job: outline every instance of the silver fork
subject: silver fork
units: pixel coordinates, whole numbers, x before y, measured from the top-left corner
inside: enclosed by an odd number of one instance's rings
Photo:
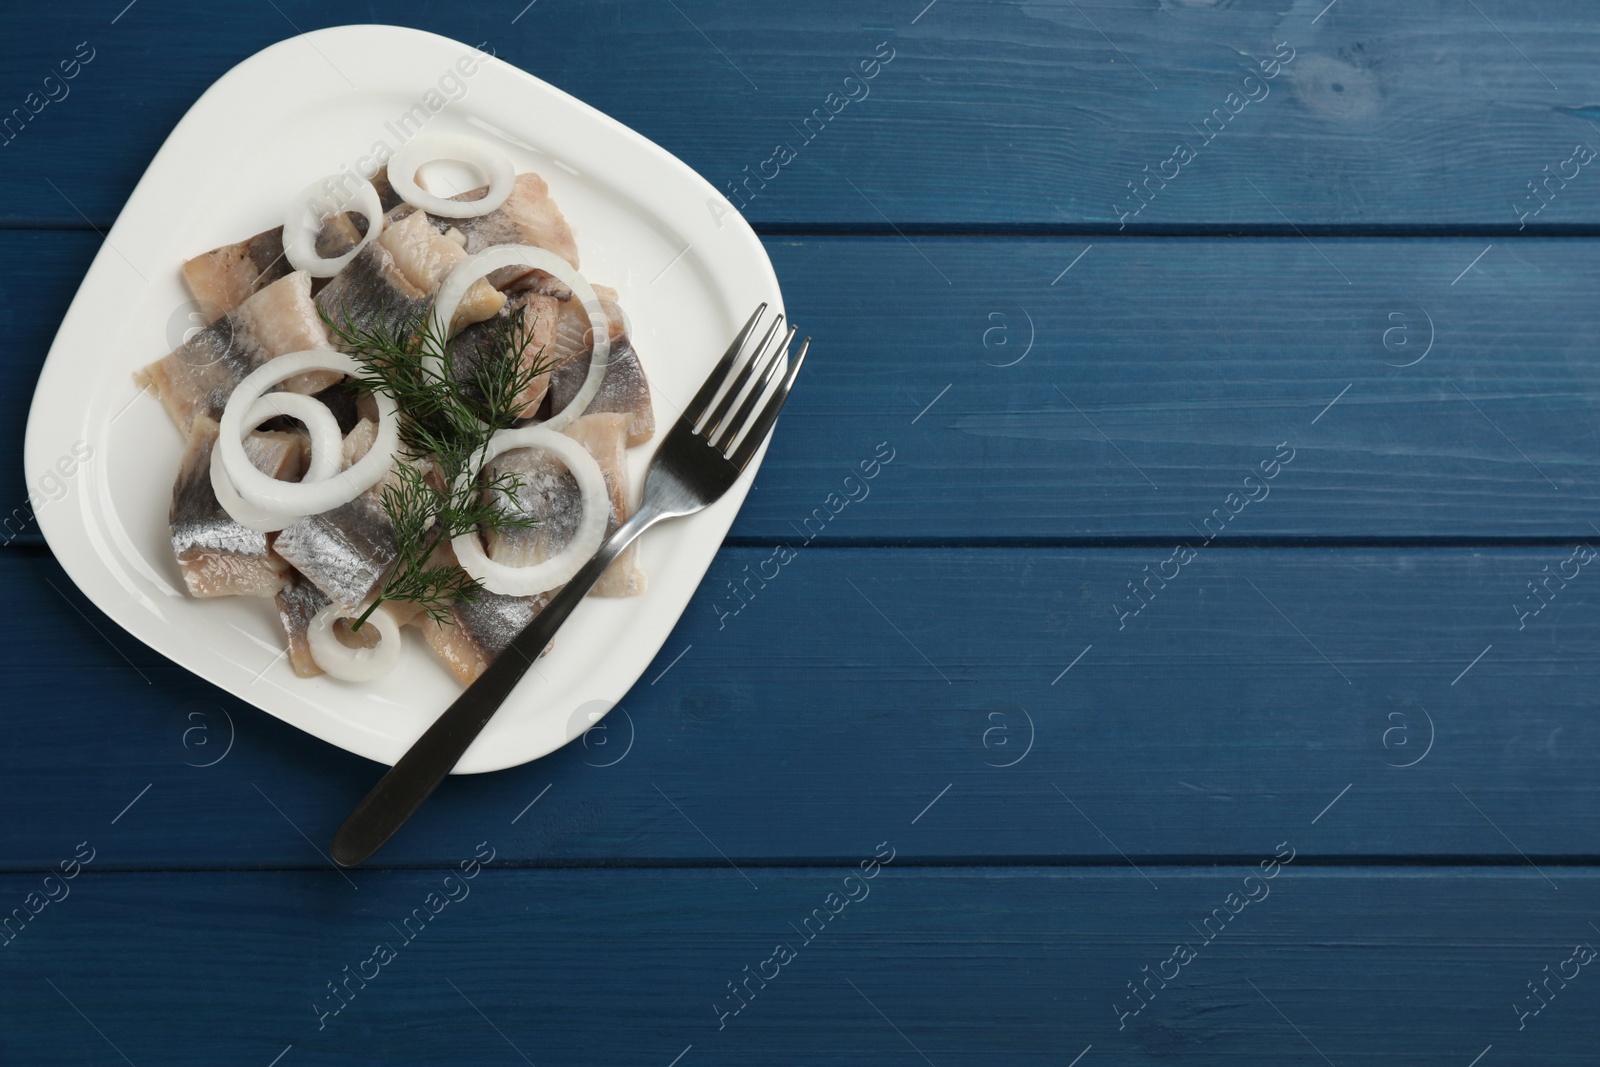
[[[811,340],[807,337],[770,396],[762,402],[797,331],[792,326],[777,344],[772,343],[784,316],[778,315],[746,358],[743,353],[768,306],[764,302],[756,309],[651,459],[640,506],[464,693],[432,725],[353,810],[332,840],[331,855],[340,866],[353,867],[367,860],[402,826],[446,777],[583,597],[618,555],[644,531],[660,521],[696,513],[718,500],[735,482],[771,430],[805,358]]]

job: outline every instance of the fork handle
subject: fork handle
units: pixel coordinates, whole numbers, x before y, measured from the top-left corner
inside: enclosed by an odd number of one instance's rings
[[[332,840],[331,856],[340,866],[355,867],[371,856],[413,815],[454,767],[574,609],[617,556],[646,529],[667,515],[643,506],[608,538],[596,553],[488,666],[484,673],[451,704],[351,812]]]

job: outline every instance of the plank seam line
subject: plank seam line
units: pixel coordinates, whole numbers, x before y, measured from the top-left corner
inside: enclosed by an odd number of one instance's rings
[[[1600,856],[1550,856],[1541,854],[1498,856],[1317,856],[1297,855],[1294,867],[1340,872],[1431,871],[1466,873],[1489,870],[1508,870],[1535,878],[1528,861],[1581,874],[1586,870],[1600,876]],[[897,858],[895,867],[936,873],[981,870],[1040,871],[1073,870],[1134,875],[1123,856],[1054,857]],[[595,862],[497,861],[492,871],[604,872],[613,871],[655,872],[677,870],[714,872],[727,869],[725,860],[666,861],[609,859]],[[327,865],[153,866],[96,866],[82,872],[87,876],[229,874],[329,874]],[[1250,868],[1260,860],[1256,853],[1209,857],[1137,857],[1141,866],[1166,870],[1170,873],[1200,873],[1235,867]],[[813,860],[738,858],[740,865],[777,873],[840,869],[855,866],[857,857]],[[367,873],[421,873],[455,870],[453,863],[442,862],[361,867]],[[0,876],[26,877],[54,873],[54,866],[0,868]]]

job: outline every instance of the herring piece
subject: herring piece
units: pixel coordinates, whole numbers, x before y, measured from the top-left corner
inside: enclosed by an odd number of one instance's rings
[[[498,503],[512,511],[533,517],[540,523],[533,527],[510,527],[493,530],[485,537],[487,554],[492,561],[516,568],[538,565],[563,550],[575,535],[581,516],[580,494],[576,480],[555,457],[534,449],[514,449],[497,458],[485,469],[488,479],[511,473],[521,479],[518,491],[509,498],[502,495]],[[592,454],[604,474],[610,508],[605,534],[608,538],[634,511],[625,454],[627,417],[617,412],[581,416],[562,431]],[[640,595],[646,590],[646,577],[637,562],[637,542],[628,546],[597,581],[589,595],[614,597]]]
[[[204,553],[191,560],[181,561],[179,565],[189,594],[197,598],[232,596],[271,597],[280,589],[287,569],[280,559],[270,554],[260,557],[250,557],[226,553]]]
[[[168,515],[174,553],[190,595],[201,598],[230,595],[273,596],[283,586],[286,569],[284,562],[270,549],[266,535],[247,529],[233,520],[218,503],[210,479],[211,453],[217,439],[218,425],[208,417],[196,418],[186,446]],[[297,477],[300,469],[300,447],[291,434],[252,434],[246,441],[246,453],[257,467],[273,477]]]
[[[559,255],[576,269],[581,266],[572,228],[551,196],[546,182],[537,173],[527,172],[517,176],[513,189],[505,204],[489,214],[474,219],[454,220],[467,239],[466,251],[471,254],[496,244],[528,244],[547,249]]]
[[[466,253],[474,254],[490,246],[502,244],[527,244],[547,249],[561,256],[575,269],[579,269],[579,258],[573,231],[549,193],[548,185],[537,173],[527,172],[516,177],[511,194],[503,205],[488,214],[475,218],[438,220],[457,228],[466,238]],[[515,279],[527,273],[529,269],[510,266],[489,276],[496,288],[505,288]],[[479,193],[475,191],[463,196],[471,198]]]
[[[340,607],[352,611],[367,601],[395,559],[398,551],[394,528],[375,488],[336,508],[302,518],[280,532],[274,544],[275,551]]]
[[[378,434],[378,425],[375,419],[361,417],[355,425],[345,436],[343,444],[342,463],[345,468],[349,468],[364,458],[376,442]]]
[[[625,421],[626,443],[629,447],[647,442],[655,435],[655,424],[650,389],[638,356],[625,342],[613,348],[600,388],[583,411],[585,415],[612,413],[622,415]],[[586,351],[580,356],[556,367],[550,374],[546,390],[552,411],[560,411],[576,396],[588,372],[591,353]]]
[[[289,663],[297,676],[306,678],[318,676],[324,673],[311,654],[308,635],[310,620],[331,602],[312,581],[291,572],[289,581],[276,596],[276,604],[286,637]]]
[[[512,191],[505,204],[486,215],[465,219],[428,215],[428,221],[434,228],[456,240],[470,256],[495,245],[524,244],[549,250],[566,261],[576,270],[580,265],[573,231],[552,198],[542,178],[533,172],[528,172],[517,176]],[[524,288],[531,284],[546,286],[551,282],[550,275],[525,265],[514,264],[499,268],[488,276],[489,283],[498,289]],[[413,213],[422,214],[408,204],[402,203],[386,215],[391,225]],[[488,188],[480,187],[452,198],[460,201],[479,198]],[[564,291],[558,295],[568,300],[571,294]]]
[[[428,216],[418,211],[387,227],[377,240],[391,253],[398,269],[413,286],[425,293],[435,293],[446,276],[468,255],[459,244],[447,237],[432,225]],[[483,321],[496,315],[506,303],[506,297],[484,281],[480,280],[470,287],[457,308],[454,327]]]
[[[415,627],[461,684],[470,685],[548,602],[550,593],[527,597],[503,596],[481,588],[472,599],[455,601],[447,608],[445,622],[434,621],[416,604],[387,602],[402,624]],[[450,543],[444,540],[435,546],[426,565],[456,565],[457,561]]]
[[[201,307],[208,323],[233,310],[256,292],[294,271],[284,251],[281,225],[234,244],[222,246],[192,258],[184,263],[182,272],[189,290]],[[346,253],[361,240],[365,232],[364,219],[359,222],[346,212],[325,218],[315,243],[318,256],[333,258]]]
[[[241,380],[270,359],[295,351],[331,347],[331,342],[311,299],[309,277],[298,272],[286,275],[249,297],[238,307],[201,330],[170,354],[135,373],[135,381],[142,389],[153,391],[186,437],[197,415],[219,420],[228,398]],[[310,372],[284,382],[285,389],[311,394],[329,386],[341,376],[325,372]]]
[[[470,685],[548,603],[548,594],[525,597],[504,596],[483,590],[471,599],[455,601],[449,608],[449,621],[441,624],[423,615],[413,621],[431,648],[438,654],[461,684]]]
[[[401,271],[381,238],[366,247],[315,296],[315,305],[331,320],[343,329],[369,329],[384,327],[397,334],[409,324],[420,320],[429,308],[429,294],[410,282]]]
[[[234,244],[223,246],[190,259],[183,264],[182,271],[186,284],[209,322],[237,307],[253,294],[291,272],[291,268],[283,251],[281,226]]]
[[[525,290],[512,296],[500,314],[493,319],[466,327],[451,341],[451,369],[465,396],[482,403],[483,395],[477,384],[477,377],[486,367],[485,362],[495,355],[504,331],[511,327],[510,316],[520,315],[528,344],[522,353],[522,364],[526,370],[542,362],[548,366],[552,360],[549,353],[559,315],[558,301],[551,297]],[[548,389],[551,373],[548,369],[530,379],[518,397],[517,418],[530,418],[537,413]]]
[[[650,389],[641,364],[628,336],[625,316],[617,302],[615,290],[597,285],[596,290],[610,325],[611,353],[599,390],[584,410],[584,414],[619,413],[627,416],[627,443],[629,447],[649,441],[656,431]],[[551,411],[561,411],[576,397],[587,376],[593,349],[587,338],[590,331],[589,316],[577,301],[558,303],[559,317],[548,351],[557,364],[550,377],[547,392]]]
[[[331,338],[312,298],[310,275],[295,272],[246,301],[233,311],[232,316],[242,329],[252,336],[272,358],[291,353],[332,348]],[[341,381],[345,375],[332,370],[310,370],[282,382],[282,388],[292,393],[315,394]]]
[[[399,553],[395,529],[382,502],[382,491],[394,476],[391,470],[378,483],[346,503],[320,513],[306,516],[281,530],[274,543],[274,551],[342,609],[354,610],[369,600]],[[346,471],[364,456],[377,436],[375,424],[363,418],[345,438],[343,461]]]

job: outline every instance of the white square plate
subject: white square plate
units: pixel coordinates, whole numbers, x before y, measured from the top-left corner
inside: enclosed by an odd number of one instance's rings
[[[450,39],[410,29],[367,25],[325,29],[270,46],[228,72],[192,107],[156,155],[92,264],[48,355],[30,410],[24,457],[30,485],[87,442],[93,454],[70,479],[68,494],[39,508],[39,524],[58,560],[87,597],[132,635],[203,678],[302,730],[360,755],[392,764],[462,689],[413,631],[400,668],[374,684],[294,677],[271,599],[188,597],[170,548],[167,514],[183,443],[157,400],[139,395],[131,374],[174,348],[192,309],[178,269],[185,258],[276,226],[290,197],[324,175],[358,166],[380,140],[392,149],[415,129],[396,125],[404,114],[428,133],[461,133],[491,141],[524,170],[538,171],[576,232],[583,271],[592,282],[617,288],[653,392],[660,438],[758,302],[783,309],[776,278],[757,236],[713,187],[661,147],[563,92],[501,61],[480,56],[469,76],[456,63],[476,50]],[[733,490],[706,512],[652,529],[639,544],[649,592],[635,599],[587,599],[456,768],[456,774],[501,770],[545,755],[582,733],[632,686],[664,644],[732,523],[761,459],[760,453]],[[630,450],[636,485],[656,444]]]

